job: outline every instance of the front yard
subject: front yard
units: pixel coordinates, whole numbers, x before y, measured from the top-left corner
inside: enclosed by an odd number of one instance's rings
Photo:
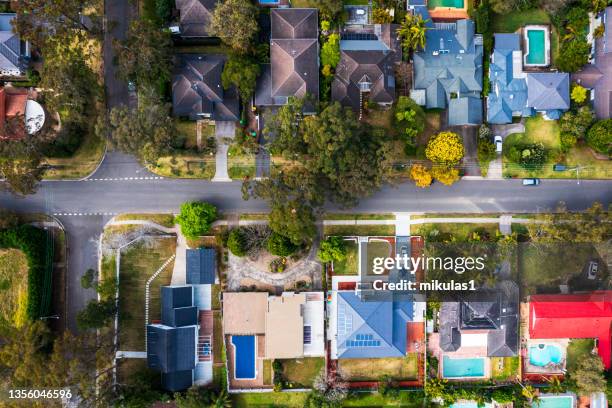
[[[192,178],[205,179],[209,180],[213,178],[216,168],[214,155],[198,154],[194,152],[187,151],[186,153],[181,152],[172,156],[168,156],[158,159],[155,166],[147,165],[148,169],[154,173],[164,177],[175,178]]]
[[[163,237],[155,238],[151,237],[142,239],[123,250],[121,257],[119,281],[119,346],[121,350],[140,351],[145,351],[144,337],[145,323],[145,288],[147,280],[175,253],[176,245],[175,237]],[[169,285],[171,281],[173,266],[171,261],[164,270],[150,284],[149,322],[161,319],[160,288],[164,285]]]
[[[344,241],[347,252],[345,260],[339,261],[334,261],[333,265],[334,275],[358,275],[358,244],[353,240],[346,240]]]
[[[255,177],[255,155],[248,153],[241,152],[239,149],[229,148],[227,159],[228,161],[228,174],[230,178],[241,180],[247,177]]]
[[[508,135],[504,141],[503,173],[504,177],[521,178],[530,177],[553,178],[577,178],[576,170],[570,170],[578,168],[578,177],[583,178],[599,178],[604,179],[612,177],[612,160],[597,160],[593,155],[588,147],[579,144],[564,155],[560,152],[560,131],[558,122],[545,120],[540,115],[532,118],[528,118],[525,123],[525,133],[519,133]],[[514,146],[536,142],[541,142],[547,150],[547,159],[540,169],[527,170],[517,163],[510,160],[509,153]],[[553,164],[561,163],[567,166],[569,170],[557,172],[553,170]]]
[[[329,235],[348,236],[391,236],[395,235],[395,225],[326,225],[324,228],[324,235],[329,236]]]
[[[418,360],[416,354],[411,353],[405,357],[389,358],[359,359],[343,359],[339,360],[339,369],[347,380],[352,381],[377,381],[383,376],[389,376],[396,380],[405,380],[416,379],[418,374]]]

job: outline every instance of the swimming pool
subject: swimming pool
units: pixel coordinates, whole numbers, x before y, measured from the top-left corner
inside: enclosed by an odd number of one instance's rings
[[[533,29],[527,29],[527,53],[525,56],[525,64],[530,65],[546,65],[546,30],[539,28],[535,28]]]
[[[485,371],[485,358],[449,358],[448,356],[444,356],[443,361],[443,378],[450,378],[473,377],[484,377]]]
[[[279,4],[280,2],[280,0],[259,0],[257,1],[261,4]]]
[[[252,379],[256,378],[255,367],[255,347],[256,349],[255,340],[255,336],[232,336],[231,342],[234,348],[234,379]]]
[[[574,397],[570,395],[560,395],[558,396],[541,396],[539,404],[535,403],[532,404],[533,407],[544,408],[574,408]]]
[[[556,345],[552,345],[538,344],[538,345],[529,347],[529,360],[530,364],[540,367],[544,367],[550,364],[559,364],[562,360],[562,352],[560,348]]]
[[[464,0],[430,0],[426,3],[428,4],[428,8],[431,9],[438,7],[447,7],[463,9],[464,7]]]

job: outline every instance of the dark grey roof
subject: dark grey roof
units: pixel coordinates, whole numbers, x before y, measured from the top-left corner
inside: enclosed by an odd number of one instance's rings
[[[209,37],[207,28],[212,16],[212,14],[217,4],[217,0],[175,0],[177,10],[179,10],[180,28],[181,36],[186,37]]]
[[[186,254],[186,267],[187,269],[186,284],[215,284],[216,268],[216,250],[213,248],[200,248],[198,249],[187,249]]]
[[[179,371],[168,373],[162,373],[161,380],[162,387],[167,390],[173,392],[181,391],[190,388],[193,384],[193,370],[185,370],[183,371]]]
[[[475,34],[474,23],[470,20],[460,20],[455,23],[437,24],[426,31],[426,49],[414,54],[414,89],[424,89],[426,94],[426,108],[449,108],[448,117],[448,125],[478,124],[482,122],[482,103],[477,101],[481,98],[483,69],[482,64],[483,52],[482,37]],[[451,102],[451,93],[458,93],[458,98]]]
[[[268,81],[265,70],[260,81],[264,81],[264,85],[260,84],[256,97],[256,101],[261,102],[261,106],[272,105],[284,105],[290,96],[303,97],[310,95],[314,101],[318,101],[319,93],[319,77],[318,20],[317,9],[286,8],[288,9],[271,9],[270,76]]]
[[[196,338],[196,327],[192,326],[175,328],[161,325],[147,325],[147,353],[148,367],[164,373],[170,373],[178,371],[191,370],[195,368]]]
[[[193,288],[190,286],[163,286],[161,289],[161,299],[162,307],[161,312],[162,324],[173,327],[177,327],[197,324],[197,307],[193,306]]]
[[[456,302],[443,302],[440,311],[440,348],[444,351],[457,351],[461,345],[461,332],[468,332],[472,330],[487,330],[487,356],[492,357],[516,356],[518,351],[518,337],[519,309],[518,288],[512,282],[503,282],[493,290],[482,290],[469,295]]]
[[[226,57],[221,55],[187,54],[176,55],[177,61],[174,72],[172,84],[173,112],[174,116],[186,116],[193,120],[200,119],[204,117],[222,121],[237,121],[239,117],[239,107],[238,94],[234,86],[225,91],[222,86],[221,77]]]

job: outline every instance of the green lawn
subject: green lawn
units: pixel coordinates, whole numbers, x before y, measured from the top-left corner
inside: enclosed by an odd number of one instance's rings
[[[255,155],[249,154],[241,154],[237,152],[230,149],[228,153],[228,173],[230,178],[235,179],[241,180],[247,177],[255,177]]]
[[[324,235],[354,236],[395,236],[395,225],[339,225],[329,226],[324,226]]]
[[[85,177],[92,173],[97,167],[101,161],[104,155],[106,143],[91,133],[85,134],[80,146],[72,156],[68,157],[57,158],[53,157],[45,159],[45,163],[53,167],[45,171],[44,179],[76,179]]]
[[[357,275],[358,271],[358,245],[355,241],[347,240],[346,239],[345,244],[347,251],[347,256],[345,260],[341,261],[334,261],[333,267],[335,275]]]
[[[347,379],[354,381],[376,381],[382,376],[387,375],[394,379],[399,380],[415,379],[418,375],[417,354],[410,354],[405,357],[389,358],[357,359],[343,359],[339,361],[339,365],[340,369]]]
[[[612,178],[612,161],[598,160],[592,155],[588,147],[581,145],[572,148],[570,152],[563,156],[559,150],[560,140],[560,129],[557,121],[548,121],[539,116],[526,119],[525,125],[526,129],[525,133],[518,133],[510,135],[504,140],[504,151],[508,152],[511,147],[518,144],[542,142],[548,151],[547,161],[539,170],[527,170],[518,164],[509,161],[505,155],[503,159],[503,173],[505,177],[512,177],[521,178],[530,177],[553,178],[576,178],[576,171],[569,171],[557,172],[553,171],[553,164],[562,163],[571,168],[581,167],[579,173],[580,178],[590,178],[605,179]]]
[[[324,358],[305,358],[301,359],[294,359],[282,360],[283,372],[283,376],[287,382],[293,385],[291,388],[308,388],[312,387],[314,378],[319,374],[325,363]]]
[[[28,286],[28,266],[27,259],[22,251],[15,249],[0,249],[0,323],[6,322],[15,327],[21,327],[27,320],[27,312],[28,300],[27,296]]]
[[[139,220],[150,221],[165,227],[172,228],[174,225],[174,214],[141,214],[121,214],[115,217],[115,220],[120,221],[135,220]]]
[[[145,283],[175,252],[176,244],[175,238],[149,238],[145,240],[141,240],[122,251],[120,269],[119,306],[119,341],[121,350],[144,351],[145,347],[144,341],[145,319]],[[161,318],[160,290],[161,286],[170,284],[173,266],[173,262],[171,262],[150,285],[149,321],[157,320]]]
[[[308,393],[302,392],[267,392],[265,393],[249,393],[231,394],[233,408],[268,407],[283,408],[304,407]]]
[[[593,349],[594,345],[594,339],[572,339],[567,349],[567,362],[566,366],[567,370],[571,373],[576,367],[579,361],[585,356],[591,353]]]
[[[457,242],[462,242],[466,241],[469,235],[476,230],[481,231],[486,231],[491,237],[495,237],[499,230],[499,223],[443,223],[439,224],[429,224],[411,225],[411,235],[416,236],[422,236],[426,238],[436,231],[438,236],[451,235],[456,238]]]
[[[368,242],[367,247],[367,264],[369,267],[367,273],[369,275],[374,275],[371,269],[373,266],[375,258],[387,258],[392,256],[392,245],[387,241],[372,240]]]
[[[197,125],[195,121],[185,120],[180,120],[176,119],[175,122],[176,129],[178,134],[185,137],[185,148],[197,148]]]
[[[515,379],[518,374],[519,366],[519,357],[491,357],[492,378],[495,380],[504,381],[511,380]],[[500,362],[503,362],[501,366],[500,367]]]
[[[347,407],[388,407],[399,406],[405,408],[419,408],[423,407],[423,397],[420,393],[420,391],[399,391],[399,397],[395,400],[388,399],[377,393],[365,392],[360,392],[352,394],[348,399],[343,402],[342,406]]]
[[[163,177],[176,178],[211,179],[214,175],[216,167],[215,162],[215,156],[213,155],[191,153],[189,154],[175,154],[175,156],[168,156],[159,158],[155,166],[147,166],[150,171]]]

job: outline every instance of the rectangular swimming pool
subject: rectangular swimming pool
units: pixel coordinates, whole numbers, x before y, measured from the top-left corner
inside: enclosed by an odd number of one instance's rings
[[[448,356],[444,356],[443,361],[443,378],[450,378],[473,377],[484,377],[485,373],[485,358],[449,358]]]
[[[545,52],[545,36],[546,32],[542,29],[527,29],[528,48],[526,58],[526,63],[533,65],[543,65],[546,63]]]
[[[251,336],[232,336],[231,341],[234,348],[234,379],[254,379],[256,376],[255,362],[256,364],[256,338],[252,334]]]
[[[532,404],[533,407],[544,408],[574,408],[574,398],[570,395],[561,395],[559,396],[541,396],[539,404]]]
[[[464,0],[430,0],[426,3],[428,4],[428,8],[431,9],[438,7],[446,7],[462,9],[464,8]]]

